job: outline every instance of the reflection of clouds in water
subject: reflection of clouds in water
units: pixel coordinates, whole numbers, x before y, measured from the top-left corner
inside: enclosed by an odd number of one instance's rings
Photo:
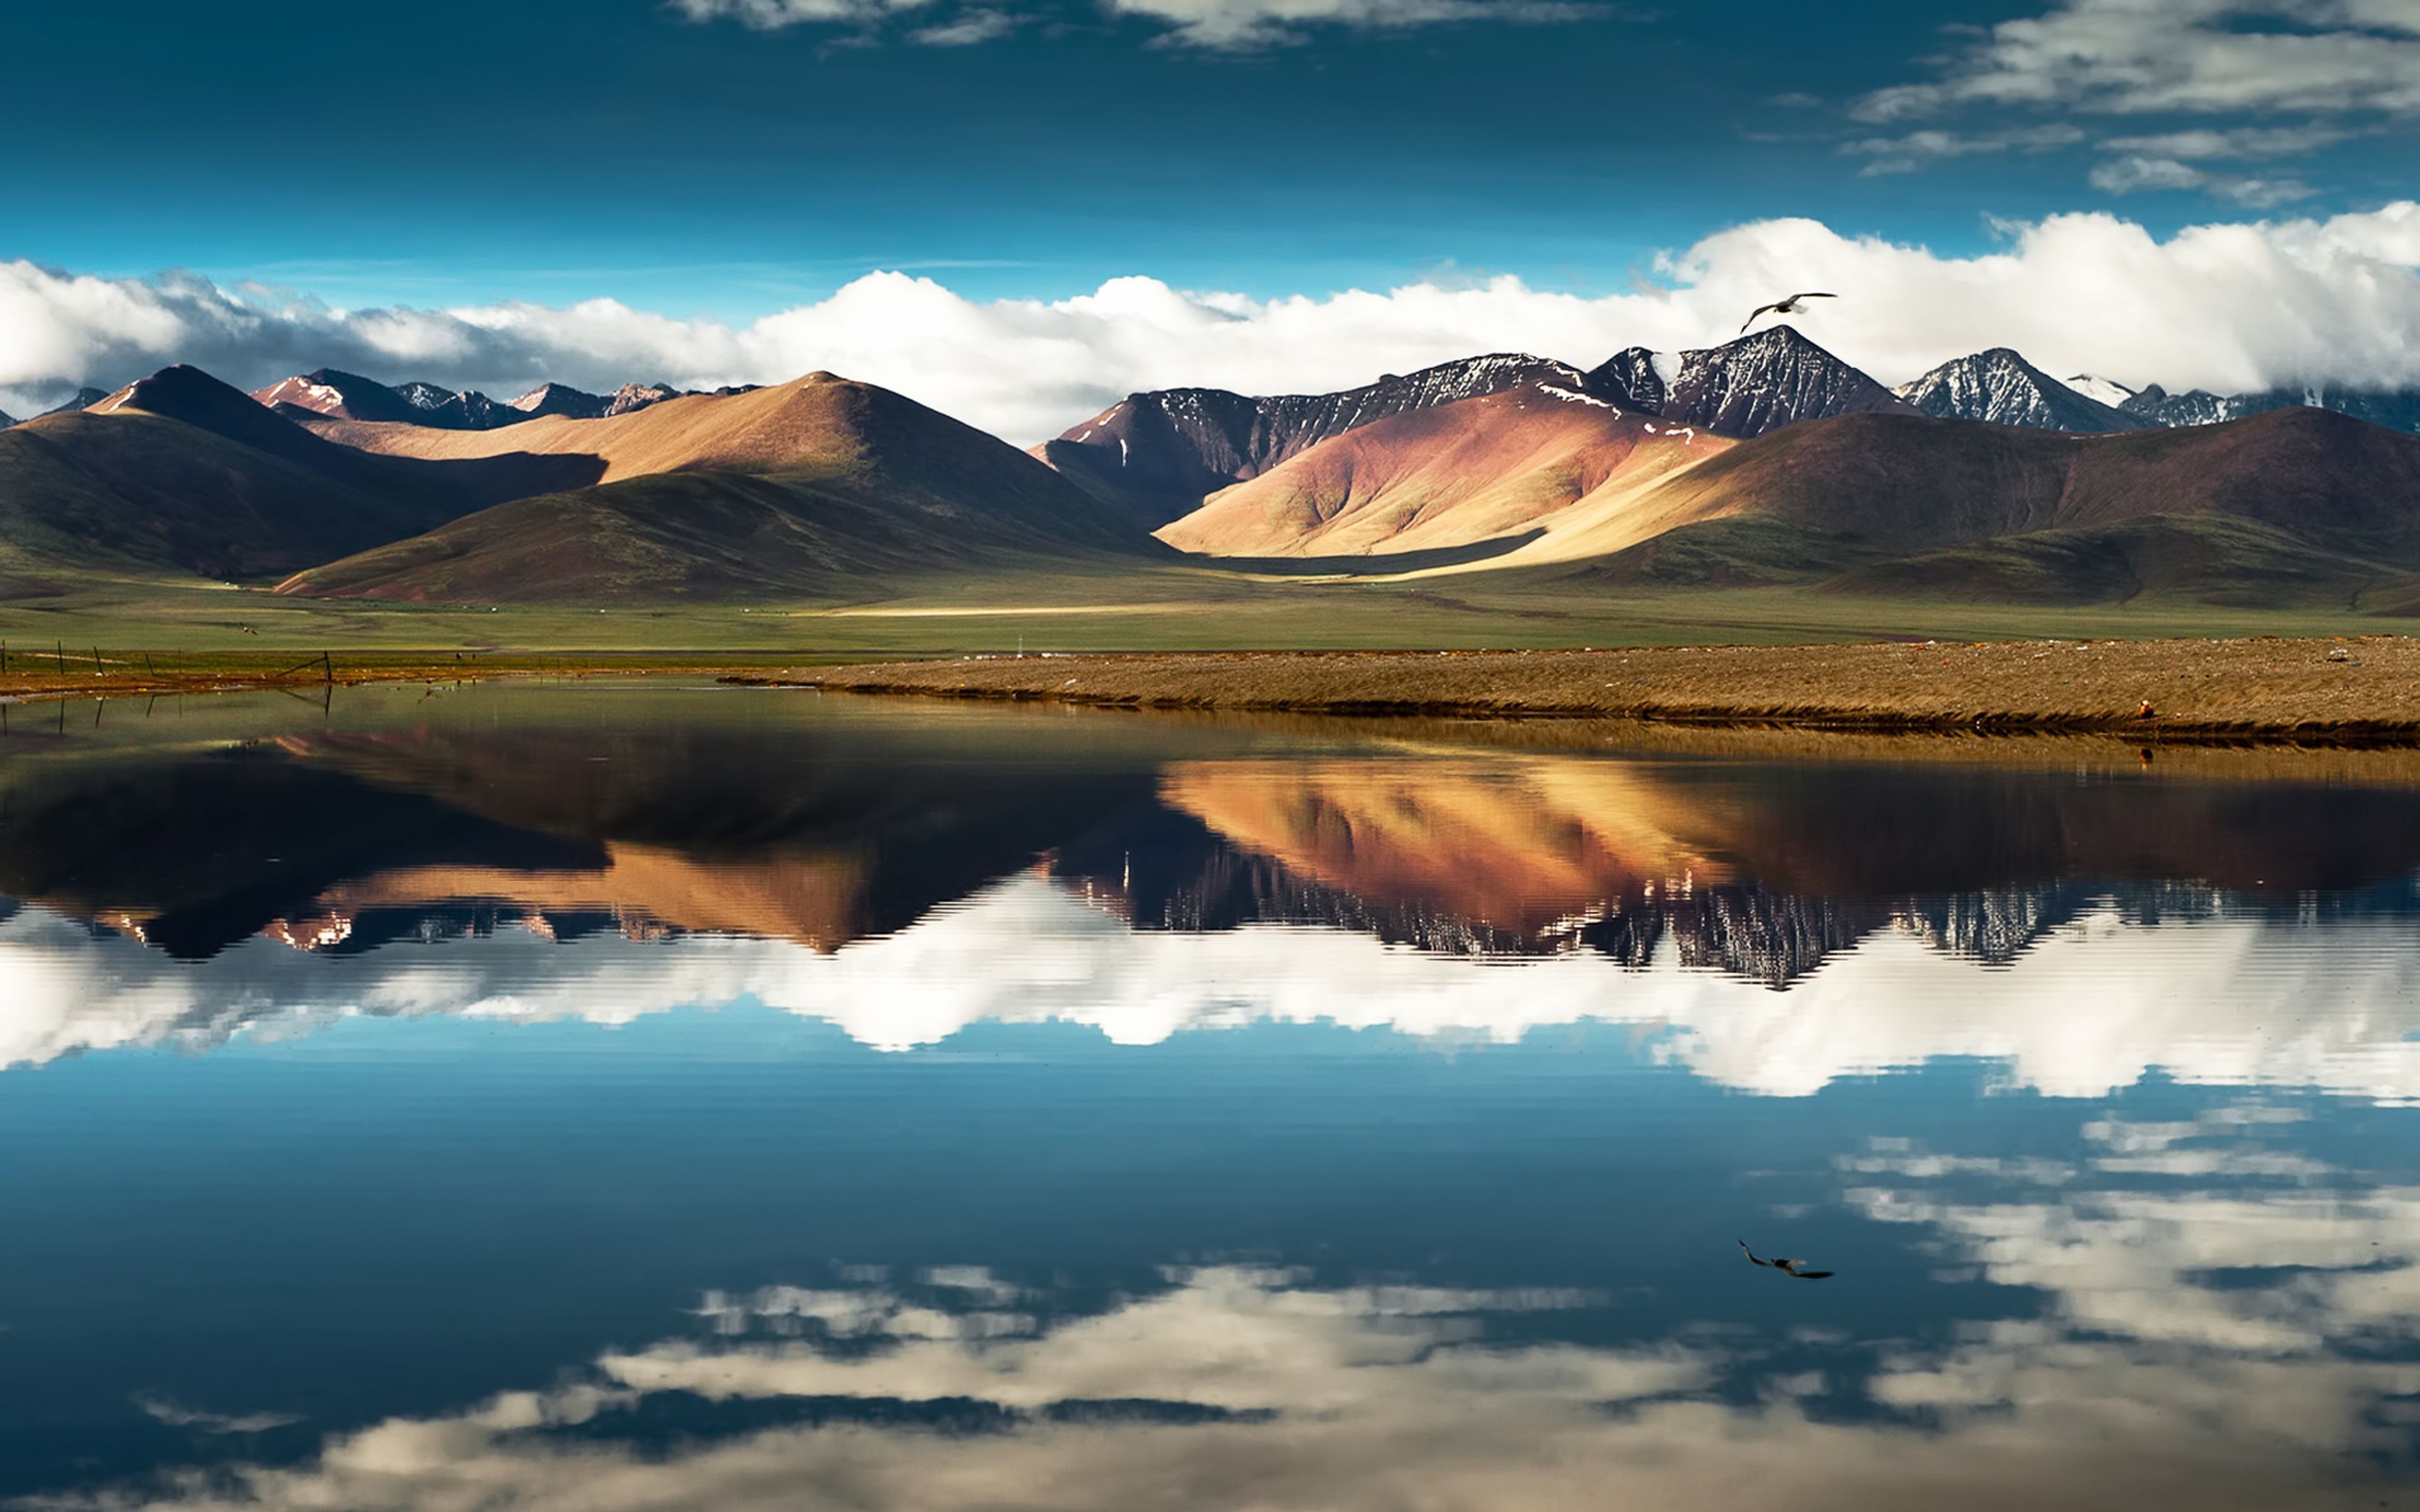
[[[2420,1369],[2303,1355],[2245,1355],[2222,1343],[2084,1335],[2053,1323],[1998,1324],[1935,1359],[1885,1362],[1873,1394],[1930,1418],[1844,1421],[1808,1404],[1823,1392],[1820,1373],[1777,1374],[1744,1406],[1709,1391],[1733,1360],[1718,1341],[1625,1349],[1490,1339],[1498,1315],[1541,1304],[1542,1293],[1432,1292],[1451,1313],[1391,1306],[1386,1288],[1313,1289],[1286,1271],[1209,1268],[1173,1273],[1169,1289],[1013,1335],[970,1329],[937,1337],[892,1297],[776,1288],[737,1303],[742,1331],[804,1304],[846,1319],[902,1319],[874,1348],[828,1349],[795,1338],[668,1342],[602,1358],[577,1381],[548,1392],[509,1393],[452,1416],[392,1420],[329,1441],[317,1460],[295,1468],[240,1467],[95,1504],[286,1509],[666,1508],[1126,1509],[1149,1505],[1540,1511],[1583,1505],[1774,1505],[1861,1508],[2197,1505],[2216,1508],[2366,1505],[2360,1454],[2395,1443],[2377,1399],[2411,1387]],[[783,1401],[972,1404],[990,1410],[992,1432],[935,1432],[903,1410],[814,1427],[773,1426],[747,1408]],[[732,1414],[733,1430],[647,1443],[626,1428],[650,1403],[678,1399]],[[1065,1412],[1082,1402],[1156,1407],[1104,1415]]]
[[[2300,1111],[2256,1106],[2211,1109],[2189,1123],[2086,1122],[2086,1143],[2130,1154],[2092,1157],[2054,1190],[2030,1167],[1993,1173],[2005,1183],[2036,1191],[1994,1201],[1923,1184],[1952,1174],[1936,1156],[1879,1141],[1873,1153],[1837,1162],[1853,1184],[1845,1195],[1851,1205],[1876,1220],[1921,1227],[1947,1259],[1991,1283],[2037,1289],[2052,1299],[2038,1328],[2050,1330],[2040,1341],[2064,1350],[2075,1335],[2275,1357],[2365,1351],[2362,1341],[2420,1335],[2420,1187],[2369,1184],[2304,1152],[2269,1149],[2264,1141]],[[2006,1367],[2020,1332],[1986,1350]],[[2420,1366],[2404,1366],[2401,1390],[2420,1390]]]
[[[187,1427],[206,1434],[231,1435],[260,1432],[302,1422],[300,1415],[276,1412],[225,1414],[191,1408],[156,1394],[138,1394],[132,1401],[147,1415],[169,1427]]]
[[[781,941],[694,936],[644,944],[606,935],[559,947],[515,930],[483,940],[320,958],[254,940],[199,965],[178,964],[125,939],[96,935],[31,906],[0,924],[0,1062],[39,1062],[86,1047],[170,1042],[208,1045],[249,1026],[295,1026],[350,1012],[618,1023],[672,1007],[750,998],[832,1023],[861,1042],[890,1050],[934,1044],[977,1021],[1068,1020],[1095,1026],[1117,1043],[1156,1043],[1178,1033],[1276,1019],[1510,1041],[1535,1027],[1594,1021],[1664,1028],[1661,1053],[1714,1082],[1764,1094],[1804,1095],[1840,1078],[1955,1056],[2004,1061],[2009,1081],[2058,1095],[2097,1096],[2160,1067],[2189,1082],[2307,1086],[2399,1103],[2420,1096],[2420,967],[2400,920],[2358,918],[2297,924],[2236,917],[2136,928],[2105,909],[2053,933],[2011,964],[1986,969],[1897,933],[1875,935],[1780,992],[1661,960],[1637,972],[1586,952],[1509,963],[1433,956],[1338,930],[1263,925],[1214,935],[1134,932],[1038,876],[1008,879],[896,934],[822,955]]]

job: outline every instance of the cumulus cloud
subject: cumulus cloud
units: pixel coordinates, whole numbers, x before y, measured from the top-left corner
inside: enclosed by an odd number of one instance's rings
[[[2332,115],[2366,110],[2401,116],[2420,114],[2420,13],[2406,0],[2068,0],[2046,13],[2002,22],[1949,63],[1943,79],[1885,88],[1860,100],[1856,114],[1876,121],[1918,116],[1962,104],[2028,105],[2117,114],[2283,110]]]
[[[1474,353],[1519,349],[1590,366],[1625,346],[1699,347],[1729,339],[1744,312],[1791,287],[1827,287],[1843,296],[1800,320],[1807,333],[1888,383],[1915,377],[1950,356],[2007,344],[2057,373],[2094,371],[2125,382],[2232,391],[2317,379],[2365,386],[2420,383],[2420,203],[2322,219],[2197,224],[2164,239],[2114,214],[2069,214],[2009,227],[2002,248],[1969,257],[1840,232],[1807,219],[1767,220],[1727,229],[1659,260],[1660,287],[1596,297],[1534,288],[1512,276],[1259,299],[1125,276],[1069,299],[972,301],[929,278],[873,272],[821,299],[740,325],[657,316],[605,299],[558,307],[519,302],[445,309],[337,309],[308,298],[177,274],[150,280],[108,279],[0,262],[0,409],[31,413],[84,383],[107,388],[169,362],[193,362],[249,388],[320,364],[512,394],[550,378],[596,389],[639,378],[695,387],[781,381],[818,368],[889,386],[1023,445],[1057,433],[1140,389],[1206,384],[1261,393],[1327,391]]]

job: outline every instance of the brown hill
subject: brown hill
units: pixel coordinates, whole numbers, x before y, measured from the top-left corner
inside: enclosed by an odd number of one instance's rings
[[[1823,577],[1900,562],[1869,585],[2007,596],[2121,596],[2167,580],[2203,592],[2256,582],[2283,566],[2287,579],[2328,590],[2420,567],[2420,440],[2319,409],[2293,409],[2184,430],[2085,437],[1903,415],[1853,414],[1799,424],[1741,445],[1637,496],[1569,510],[1542,539],[1496,560],[1506,568],[1592,558],[1603,575],[1699,580]],[[2017,555],[1978,562],[1971,552],[1996,542]]]
[[[1665,425],[1575,390],[1534,382],[1512,390],[1394,416],[1350,429],[1214,496],[1204,506],[1157,533],[1181,549],[1221,556],[1269,557],[1412,552],[1497,539],[1538,529],[1586,499],[1633,489],[1714,455],[1731,444],[1722,439]]]
[[[1009,563],[1043,567],[1073,561],[1149,558],[1170,554],[1127,517],[1009,445],[887,390],[821,374],[747,394],[671,399],[630,414],[596,421],[533,420],[513,432],[603,464],[604,485],[502,503],[419,536],[295,575],[280,590],[291,594],[460,602],[583,602],[854,594],[875,579],[985,570]],[[381,428],[375,440],[408,448],[411,455],[471,455],[496,437],[423,432],[399,436]]]
[[[1498,353],[1450,362],[1339,393],[1255,397],[1219,389],[1176,389],[1136,393],[1032,453],[1097,496],[1120,504],[1154,526],[1175,520],[1219,488],[1254,476],[1321,443],[1378,420],[1530,384],[1548,384],[1584,392],[1583,375],[1565,363],[1521,354]]]
[[[489,458],[511,453],[587,456],[598,465],[592,482],[607,483],[679,471],[718,470],[762,474],[801,468],[819,469],[834,464],[857,443],[851,424],[840,418],[830,398],[844,392],[885,393],[819,371],[786,384],[731,393],[681,395],[595,420],[543,415],[499,431],[456,431],[411,425],[327,420],[303,422],[319,438],[380,455],[438,460]]]

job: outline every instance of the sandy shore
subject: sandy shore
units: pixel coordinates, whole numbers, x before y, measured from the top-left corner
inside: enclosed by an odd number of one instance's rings
[[[819,668],[731,677],[856,692],[1059,702],[1110,706],[1390,715],[1606,717],[1707,725],[1760,725],[1885,732],[2102,733],[2153,740],[2269,739],[2375,742],[2420,741],[2420,638],[2367,637],[2333,640],[1952,642],[1539,652],[1171,654],[1008,656]]]

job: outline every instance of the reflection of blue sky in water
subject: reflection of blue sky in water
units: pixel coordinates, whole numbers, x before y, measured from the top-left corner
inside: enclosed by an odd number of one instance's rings
[[[1152,721],[1033,719],[635,693],[358,714],[370,734],[0,769],[0,860],[26,901],[0,921],[0,1494],[271,1508],[1559,1508],[1577,1505],[2367,1506],[2410,1489],[2420,1398],[2420,1039],[2411,803],[2394,784],[2230,785],[2225,772],[2041,774],[1404,749],[1304,757],[1272,735]],[[1737,1239],[1838,1273],[1806,1283],[1745,1264]]]
[[[93,1484],[159,1464],[218,1468],[128,1499],[202,1506],[1525,1507],[1633,1504],[2362,1505],[2410,1459],[2420,1374],[2420,1195],[2408,1152],[2414,967],[2397,917],[2229,913],[2148,928],[2097,907],[1999,965],[1885,931],[1780,991],[1661,961],[1637,971],[1590,954],[1488,963],[1391,949],[1338,930],[1263,927],[1216,936],[1137,933],[1059,885],[1027,874],[892,936],[826,954],[757,940],[493,937],[329,959],[256,940],[194,966],[28,908],[0,926],[0,1021],[8,1025],[0,1136],[23,1152],[3,1195],[32,1242],[0,1257],[18,1420],[61,1422],[85,1468],[10,1434],[17,1486]],[[1736,1231],[1840,1273],[1800,1284],[1739,1262]]]

